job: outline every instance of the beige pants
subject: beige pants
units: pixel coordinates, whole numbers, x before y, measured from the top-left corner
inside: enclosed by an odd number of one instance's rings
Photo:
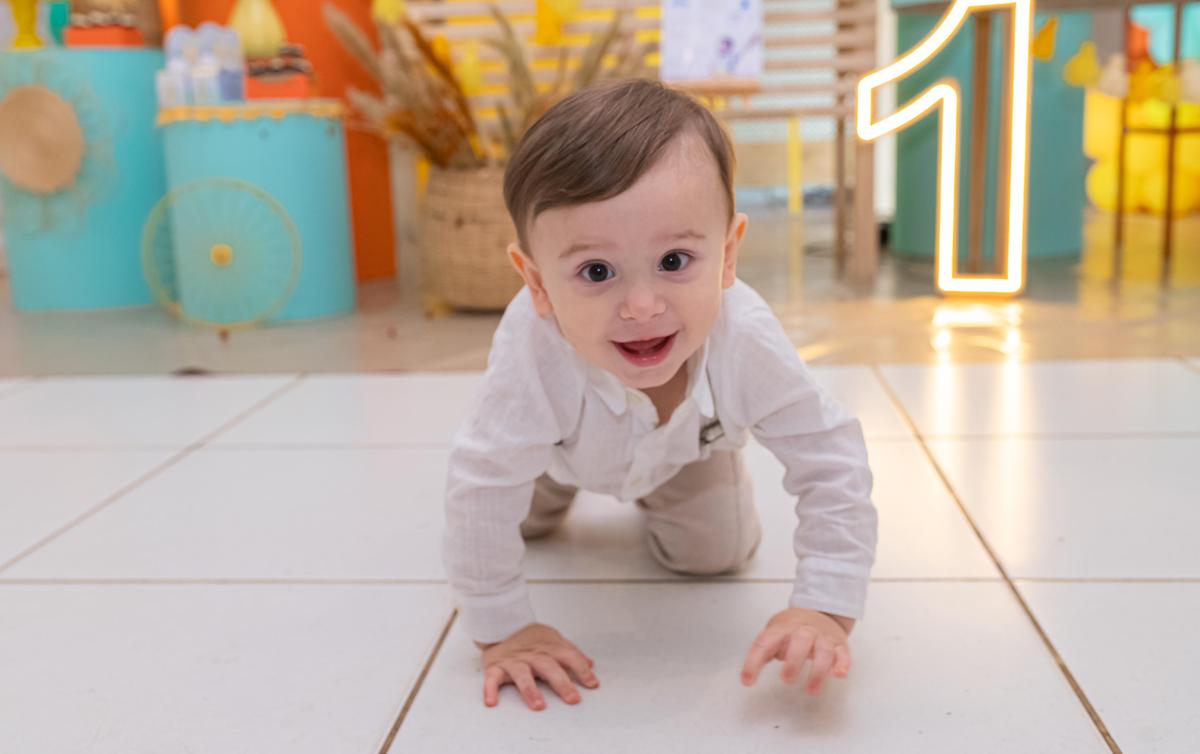
[[[739,451],[716,451],[706,460],[689,464],[653,492],[635,503],[645,513],[647,544],[654,558],[667,569],[684,574],[709,575],[739,570],[750,560],[761,541],[762,531],[750,480]],[[533,539],[547,535],[560,526],[578,489],[563,485],[544,475],[536,481],[530,514],[520,527],[524,539]]]

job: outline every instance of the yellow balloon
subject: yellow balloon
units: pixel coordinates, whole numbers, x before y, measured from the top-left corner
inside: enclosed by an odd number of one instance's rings
[[[1171,108],[1169,104],[1156,100],[1145,100],[1138,102],[1130,102],[1128,110],[1128,123],[1131,127],[1165,129],[1169,128]]]
[[[1110,212],[1116,211],[1116,193],[1117,175],[1115,160],[1104,160],[1093,165],[1088,172],[1086,180],[1086,192],[1093,205]],[[1139,198],[1139,181],[1133,176],[1127,175],[1124,188],[1125,202],[1124,211],[1128,212],[1137,209]]]
[[[1085,115],[1084,154],[1096,160],[1115,159],[1118,147],[1120,116],[1120,100],[1093,89],[1087,89],[1085,97]]]
[[[1043,61],[1049,61],[1053,59],[1055,52],[1058,23],[1058,16],[1051,16],[1044,25],[1035,35],[1031,45],[1031,53],[1037,59]]]
[[[1130,174],[1141,175],[1166,172],[1167,140],[1166,135],[1154,134],[1130,134],[1126,140],[1126,169]]]
[[[1180,134],[1177,140],[1176,169],[1183,171],[1190,171],[1194,173],[1200,173],[1200,133]]]
[[[1175,175],[1172,203],[1174,210],[1173,215],[1178,216],[1200,209],[1200,176],[1186,171],[1179,171]],[[1153,214],[1161,216],[1165,214],[1167,207],[1166,187],[1167,183],[1165,173],[1160,173],[1143,180],[1140,187],[1140,197],[1145,208]]]
[[[1101,70],[1097,58],[1094,42],[1088,41],[1082,43],[1076,54],[1065,65],[1063,71],[1063,78],[1068,84],[1078,87],[1094,87],[1099,81]]]

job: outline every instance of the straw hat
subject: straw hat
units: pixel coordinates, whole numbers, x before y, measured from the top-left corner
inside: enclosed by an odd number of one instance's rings
[[[84,133],[73,107],[55,92],[39,84],[14,88],[0,103],[0,172],[17,187],[32,193],[48,195],[73,186],[81,168],[86,147]]]

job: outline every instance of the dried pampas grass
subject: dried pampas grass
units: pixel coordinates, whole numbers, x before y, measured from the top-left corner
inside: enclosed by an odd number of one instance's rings
[[[479,41],[498,52],[507,70],[508,101],[496,102],[497,131],[485,140],[498,146],[498,154],[488,154],[469,98],[450,61],[439,57],[423,29],[404,14],[395,25],[379,25],[380,49],[375,49],[366,33],[334,5],[326,4],[323,9],[327,24],[340,43],[381,88],[382,96],[352,88],[347,94],[356,111],[380,134],[419,149],[433,164],[442,167],[480,167],[504,158],[513,151],[525,131],[554,103],[573,92],[604,80],[648,76],[645,59],[656,47],[654,43],[636,44],[633,32],[624,27],[625,9],[617,9],[609,26],[596,35],[582,53],[572,77],[570,48],[560,46],[554,80],[547,86],[537,85],[528,51],[505,14],[494,3],[487,6],[499,33]]]

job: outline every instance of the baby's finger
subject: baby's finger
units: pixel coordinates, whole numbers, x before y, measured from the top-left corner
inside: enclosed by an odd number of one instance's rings
[[[744,685],[752,685],[756,680],[760,670],[775,654],[784,640],[785,634],[763,631],[754,641],[748,653],[743,666],[741,678]]]
[[[533,667],[538,676],[548,683],[555,692],[568,704],[577,704],[580,700],[579,692],[557,661],[548,657],[542,657],[533,661]]]
[[[791,634],[788,640],[788,645],[784,667],[781,673],[781,680],[785,683],[791,684],[797,680],[805,662],[808,658],[812,650],[814,638],[810,631],[796,631]]]
[[[512,679],[529,707],[534,710],[540,710],[545,708],[545,702],[541,693],[538,689],[529,665],[522,663],[513,663],[505,666],[505,670]]]
[[[832,643],[824,637],[819,637],[816,642],[813,653],[813,664],[808,679],[807,690],[811,695],[819,692],[829,672],[834,660],[834,652]]]
[[[484,675],[484,704],[490,707],[494,707],[498,701],[498,692],[499,688],[504,682],[507,676],[504,670],[494,664],[486,668]]]
[[[848,648],[844,645],[836,645],[834,652],[835,659],[833,667],[833,672],[835,676],[843,678],[847,676],[850,670],[851,664],[850,654]]]
[[[559,663],[573,672],[580,683],[590,688],[598,688],[599,682],[592,670],[593,665],[592,661],[580,652],[573,649],[563,649],[551,654]]]

